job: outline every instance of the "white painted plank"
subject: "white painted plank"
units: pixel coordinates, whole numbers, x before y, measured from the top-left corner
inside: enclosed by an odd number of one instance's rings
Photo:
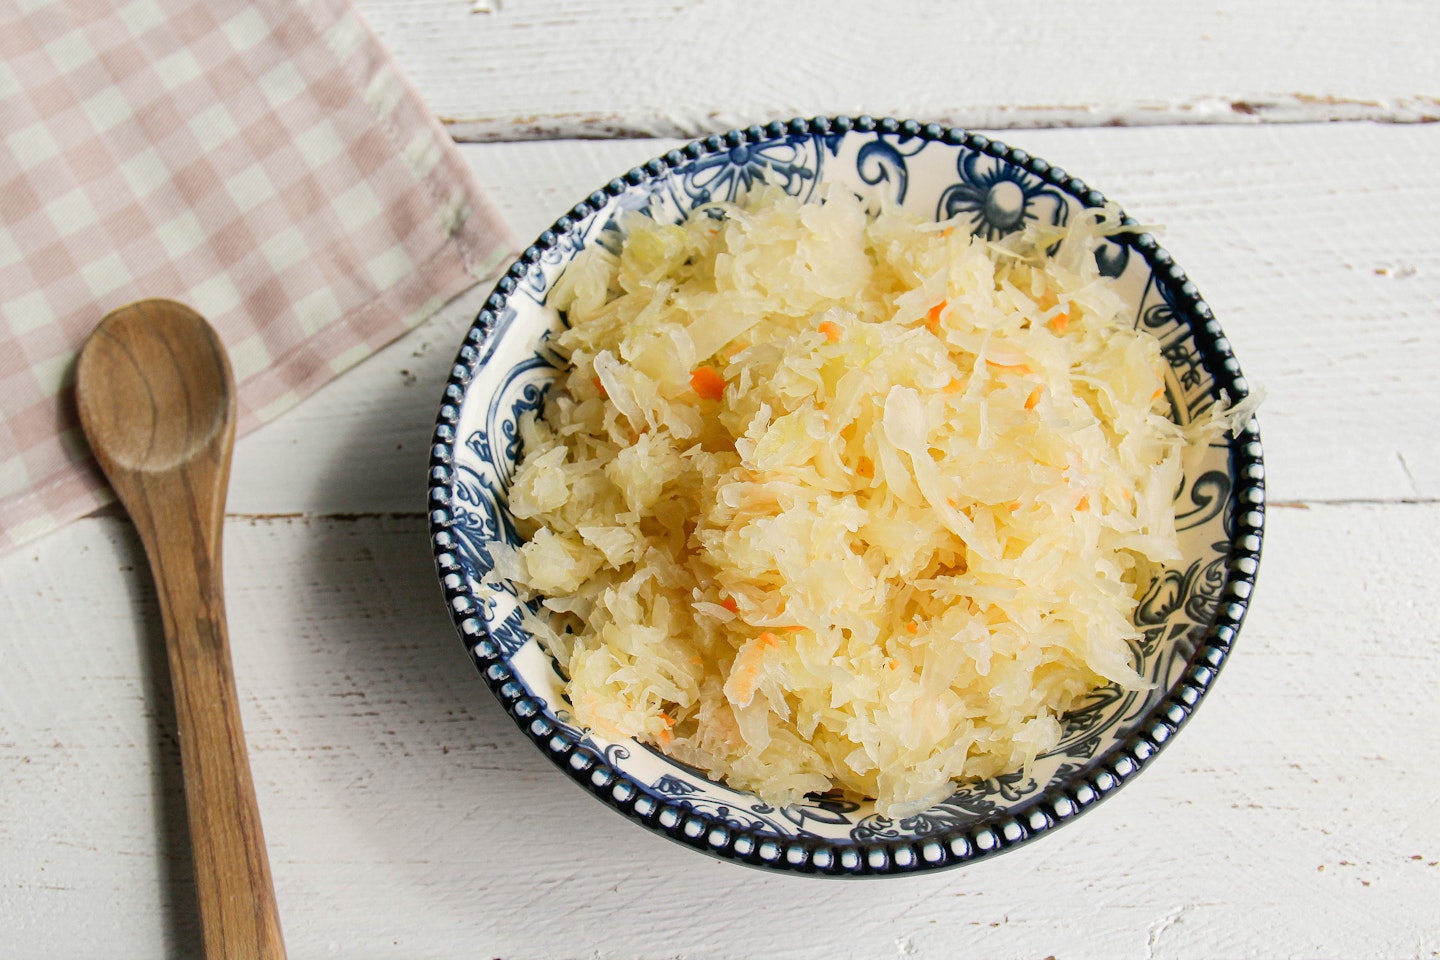
[[[1288,501],[1434,499],[1440,496],[1440,390],[1440,220],[1425,213],[1440,206],[1440,182],[1432,172],[1440,150],[1440,126],[1343,125],[1023,131],[1011,140],[1087,179],[1145,221],[1164,224],[1162,239],[1216,309],[1249,378],[1269,391],[1261,416],[1272,500]],[[469,321],[486,291],[482,289],[239,445],[230,510],[239,513],[421,512],[428,442],[444,380]],[[584,195],[617,174],[669,148],[674,141],[564,141],[466,146],[463,153],[519,237],[533,237]]]
[[[1440,947],[1440,770],[1426,759],[1440,755],[1440,663],[1430,614],[1440,600],[1440,504],[1327,506],[1274,510],[1255,608],[1211,699],[1155,765],[1100,808],[1052,836],[996,860],[940,875],[856,884],[772,876],[709,860],[643,832],[587,797],[550,766],[501,713],[461,653],[431,579],[422,518],[230,520],[226,556],[238,686],[292,957],[742,958],[1019,956],[1123,959],[1219,956],[1432,956]],[[198,955],[180,812],[173,725],[153,652],[160,631],[129,527],[117,517],[84,520],[0,562],[0,622],[7,624],[0,687],[0,895],[5,921],[0,956],[174,957]]]
[[[1440,70],[1432,52],[1440,33],[1440,6],[1415,0],[1317,5],[1296,0],[1202,0],[1181,5],[1129,0],[1100,6],[1045,0],[1021,6],[977,0],[878,3],[873,0],[678,0],[662,5],[644,0],[494,0],[491,13],[476,13],[474,0],[359,0],[359,6],[429,103],[461,140],[496,140],[589,136],[689,136],[799,115],[866,112],[988,128],[1358,119],[1415,120],[1440,118]]]

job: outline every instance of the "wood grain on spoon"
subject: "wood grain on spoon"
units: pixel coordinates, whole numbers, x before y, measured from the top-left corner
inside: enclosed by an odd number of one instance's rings
[[[145,300],[107,314],[83,347],[76,370],[76,395],[82,427],[108,479],[136,525],[148,557],[159,596],[175,698],[185,790],[206,958],[284,958],[284,947],[243,732],[228,644],[221,571],[221,537],[235,425],[234,381],[222,343],[204,319],[185,306],[167,300]]]

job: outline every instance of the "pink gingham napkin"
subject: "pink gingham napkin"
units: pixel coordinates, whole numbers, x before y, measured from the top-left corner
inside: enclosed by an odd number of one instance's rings
[[[240,388],[240,432],[267,421],[428,316],[498,265],[513,245],[499,217],[475,188],[452,143],[346,0],[24,0],[0,4],[0,553],[107,503],[109,495],[79,432],[71,388],[75,353],[105,312],[141,297],[167,297],[187,303],[211,320],[227,344]]]

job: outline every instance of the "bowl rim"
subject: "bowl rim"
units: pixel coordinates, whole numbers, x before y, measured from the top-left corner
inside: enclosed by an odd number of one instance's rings
[[[491,638],[457,557],[450,505],[458,425],[465,394],[498,316],[529,271],[591,215],[627,190],[703,158],[792,135],[864,133],[894,135],[902,142],[922,139],[967,148],[1018,167],[1060,189],[1087,207],[1102,206],[1107,198],[1061,168],[995,139],[943,124],[862,116],[799,118],[740,128],[694,140],[629,170],[581,200],[529,245],[500,277],[465,336],[444,388],[430,450],[428,491],[430,540],[437,572],[452,621],[476,668],[509,716],[554,764],[600,801],[649,830],[711,856],[761,868],[812,875],[849,877],[909,874],[956,867],[1014,849],[1091,809],[1146,767],[1194,713],[1226,661],[1249,607],[1259,565],[1264,525],[1264,471],[1259,429],[1253,417],[1232,438],[1229,447],[1233,525],[1215,616],[1168,693],[1133,723],[1136,731],[1097,754],[1066,782],[1050,783],[996,819],[946,829],[935,836],[844,842],[825,838],[785,837],[729,824],[656,793],[588,747],[577,743],[546,717],[546,704],[529,694]],[[1192,335],[1198,356],[1215,385],[1238,401],[1250,391],[1215,315],[1183,270],[1149,233],[1113,237],[1141,255]]]

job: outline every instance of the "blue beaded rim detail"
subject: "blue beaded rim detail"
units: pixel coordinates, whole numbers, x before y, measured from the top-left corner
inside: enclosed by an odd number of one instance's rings
[[[464,339],[445,387],[432,442],[429,471],[430,533],[437,571],[452,620],[487,685],[522,731],[563,771],[602,802],[654,832],[702,852],[752,866],[822,876],[849,877],[897,875],[954,867],[1009,851],[1086,812],[1141,771],[1191,717],[1225,663],[1249,607],[1260,560],[1265,510],[1263,454],[1257,423],[1252,419],[1230,444],[1234,528],[1217,612],[1180,678],[1138,724],[1136,732],[1102,752],[1066,783],[1051,785],[998,818],[925,838],[845,843],[774,835],[738,826],[678,804],[628,776],[546,718],[546,707],[517,681],[481,619],[457,557],[450,510],[458,423],[465,391],[498,314],[531,268],[586,218],[631,186],[665,177],[671,170],[699,159],[792,134],[879,133],[962,146],[1015,165],[1091,207],[1105,204],[1105,196],[1063,170],[1000,141],[933,123],[861,116],[801,118],[738,129],[696,140],[628,171],[579,202],[519,256],[497,283]],[[1250,391],[1217,320],[1183,270],[1150,234],[1113,238],[1141,255],[1190,329],[1201,361],[1216,385],[1237,402]]]

